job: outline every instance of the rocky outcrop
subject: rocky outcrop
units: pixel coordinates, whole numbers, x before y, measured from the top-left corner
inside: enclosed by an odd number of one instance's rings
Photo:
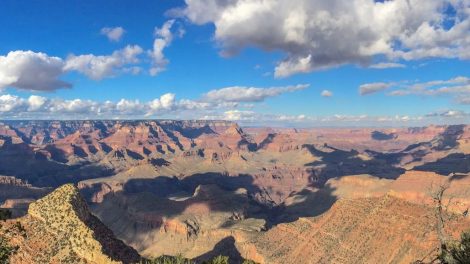
[[[87,205],[79,193],[77,188],[72,185],[68,184],[57,189],[53,192],[33,203],[29,207],[28,213],[25,217],[15,220],[10,220],[7,225],[2,226],[2,232],[10,237],[11,243],[20,249],[11,257],[11,263],[94,263],[98,264],[115,263],[134,263],[139,261],[140,257],[136,251],[115,238],[112,232],[90,213]]]

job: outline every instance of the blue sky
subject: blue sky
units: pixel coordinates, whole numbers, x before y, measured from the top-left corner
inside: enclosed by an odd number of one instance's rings
[[[33,118],[140,118],[229,119],[252,125],[324,126],[337,125],[413,125],[468,122],[470,98],[470,31],[470,2],[466,0],[454,1],[430,1],[419,9],[419,15],[402,0],[379,2],[363,0],[345,1],[299,0],[294,4],[286,0],[261,1],[223,0],[95,1],[42,1],[2,0],[0,6],[0,118],[10,119]],[[112,36],[105,34],[118,28],[123,32]],[[153,44],[159,41],[164,47],[156,50]],[[419,1],[409,2],[417,8]],[[375,14],[368,18],[360,14]],[[159,69],[153,75],[151,68]],[[405,18],[396,18],[398,13]]]

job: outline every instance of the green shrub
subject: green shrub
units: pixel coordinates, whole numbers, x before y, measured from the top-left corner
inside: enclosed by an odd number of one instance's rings
[[[163,256],[153,259],[149,260],[145,260],[140,263],[145,264],[195,264],[195,262],[185,258],[180,255],[179,255],[175,257],[171,256]],[[203,264],[229,264],[229,257],[220,255],[208,261],[204,261]],[[245,260],[244,259],[243,264],[257,264],[256,262],[249,260]]]
[[[257,264],[257,263],[251,260],[244,260],[242,264]]]
[[[18,249],[17,247],[11,247],[8,243],[8,242],[4,237],[0,236],[0,263],[4,264],[8,264],[10,263],[9,260],[10,256],[15,253]]]
[[[4,221],[11,218],[12,216],[12,212],[10,210],[6,209],[0,208],[0,220]]]
[[[453,264],[463,264],[470,263],[470,231],[462,233],[460,241],[456,243],[452,243],[447,246],[447,250],[443,251],[439,258],[442,263]]]
[[[180,255],[179,255],[175,257],[171,256],[162,256],[154,259],[142,261],[144,262],[141,263],[146,264],[193,264],[193,262],[191,262],[191,260],[185,258]]]
[[[205,264],[229,264],[229,257],[225,256],[222,256],[220,255],[211,260],[207,262],[202,262]]]

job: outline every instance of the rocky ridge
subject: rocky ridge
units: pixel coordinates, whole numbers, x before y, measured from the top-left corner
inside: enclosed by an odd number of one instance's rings
[[[88,263],[92,264],[123,263],[134,263],[139,261],[140,257],[136,251],[115,238],[112,232],[106,227],[94,216],[89,212],[87,204],[81,197],[77,188],[72,185],[68,184],[57,189],[48,195],[31,204],[27,215],[21,218],[8,221],[6,225],[2,226],[1,232],[10,238],[12,245],[18,246],[18,250],[11,258],[11,263]]]

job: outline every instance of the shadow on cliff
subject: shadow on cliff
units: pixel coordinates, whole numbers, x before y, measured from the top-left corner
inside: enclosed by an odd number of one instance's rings
[[[208,261],[220,255],[229,257],[229,263],[234,264],[241,264],[245,260],[242,256],[238,250],[235,245],[236,241],[235,241],[234,237],[230,236],[223,239],[216,244],[212,250],[204,254],[193,259],[197,263],[204,263],[204,261]]]
[[[424,171],[429,171],[437,173],[443,175],[447,175],[455,173],[470,173],[470,154],[454,153],[449,155],[434,162],[425,163],[424,165],[414,167],[415,170]]]
[[[150,179],[131,179],[122,186],[122,191],[110,192],[104,195],[102,202],[95,203],[94,208],[113,208],[117,206],[125,214],[129,216],[128,208],[137,215],[141,212],[149,213],[152,217],[151,228],[159,228],[163,223],[164,219],[180,215],[190,207],[202,205],[209,208],[211,212],[227,212],[231,214],[230,218],[227,223],[233,224],[246,218],[262,219],[266,221],[265,227],[269,229],[276,224],[295,221],[301,217],[308,217],[317,216],[327,211],[337,200],[333,189],[328,184],[318,188],[311,186],[291,195],[287,199],[285,203],[275,206],[260,203],[255,197],[264,191],[253,183],[253,176],[246,174],[231,176],[214,172],[188,176],[182,179],[162,176]],[[95,183],[84,188],[80,191],[90,203],[94,195],[102,190],[102,183]],[[246,193],[240,192],[240,188],[247,189]],[[108,212],[101,212],[103,216]],[[107,219],[101,219],[106,223]],[[125,201],[133,201],[129,203]]]
[[[337,200],[337,196],[333,194],[336,189],[327,184],[320,188],[306,188],[299,192],[292,194],[284,203],[277,207],[271,212],[270,221],[271,226],[282,223],[286,223],[295,221],[303,217],[313,217],[318,216],[328,211],[334,204]]]
[[[10,175],[23,180],[36,187],[58,187],[63,184],[68,183],[77,183],[83,180],[108,176],[112,175],[114,171],[106,167],[100,165],[89,163],[84,163],[76,165],[70,165],[54,160],[48,159],[45,155],[40,152],[33,152],[28,145],[23,143],[17,144],[11,144],[11,142],[6,142],[0,149],[0,175]],[[65,155],[58,150],[52,153],[56,159],[60,160]]]
[[[207,208],[212,212],[229,212],[232,216],[229,220],[246,218],[267,219],[269,207],[255,201],[252,196],[261,192],[258,186],[254,185],[252,176],[244,174],[236,176],[230,176],[220,173],[210,172],[212,173],[197,174],[181,178],[161,176],[149,179],[131,179],[122,185],[122,190],[106,192],[101,201],[92,202],[97,193],[110,188],[106,187],[106,183],[96,183],[81,187],[81,193],[89,203],[98,210],[116,207],[128,216],[137,215],[141,212],[149,213],[151,217],[151,228],[160,228],[164,218],[169,218],[181,215],[189,208],[195,207],[203,209]],[[238,190],[241,188],[246,189],[246,192]],[[102,212],[103,217],[108,213]],[[107,219],[101,219],[106,223]]]
[[[379,131],[375,131],[371,132],[371,138],[378,141],[383,141],[395,139],[397,138],[397,135],[395,133],[391,133],[389,134]]]
[[[453,148],[459,145],[458,140],[463,134],[464,133],[465,125],[451,125],[447,127],[445,131],[435,138],[432,142],[434,143],[433,150],[448,150]]]
[[[131,179],[124,184],[123,189],[124,193],[129,194],[134,194],[142,192],[149,192],[161,198],[166,197],[171,194],[179,192],[185,192],[192,195],[196,190],[197,187],[201,185],[215,185],[227,191],[235,191],[240,188],[243,188],[247,190],[250,195],[261,191],[259,187],[253,184],[253,176],[246,174],[242,174],[235,176],[230,176],[223,173],[209,172],[207,173],[203,173],[187,176],[182,179],[176,177],[160,176],[155,178],[145,179]]]
[[[213,130],[207,125],[205,125],[201,127],[182,127],[170,126],[170,127],[163,125],[163,127],[167,130],[172,130],[172,129],[179,132],[180,133],[184,136],[188,138],[194,139],[200,137],[201,135],[208,134],[215,134],[217,133]]]
[[[362,159],[358,156],[359,152],[355,150],[348,151],[337,149],[332,147],[326,146],[324,151],[318,149],[312,145],[302,145],[306,149],[312,154],[322,159],[320,160],[305,164],[305,166],[310,167],[310,182],[313,186],[320,187],[324,186],[329,179],[334,178],[352,175],[367,174],[380,178],[392,179],[396,179],[405,172],[405,169],[393,166],[399,159],[393,155],[388,156],[388,155],[377,156],[367,160]]]

